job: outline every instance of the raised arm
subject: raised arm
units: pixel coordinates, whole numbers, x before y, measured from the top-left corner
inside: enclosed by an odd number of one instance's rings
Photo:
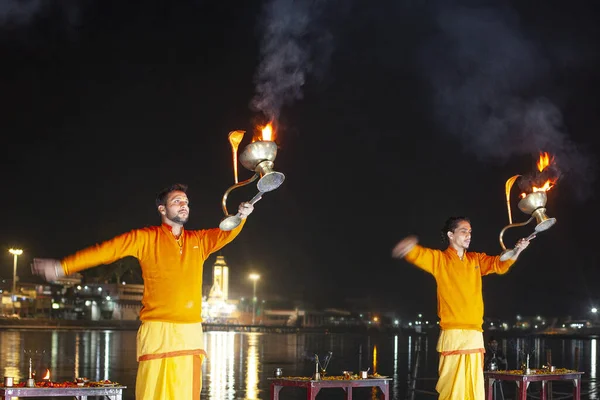
[[[392,250],[392,257],[399,259],[403,258],[408,262],[434,275],[434,269],[438,262],[441,251],[431,249],[418,245],[418,238],[411,235],[401,240]]]
[[[252,213],[254,208],[252,204],[245,202],[240,204],[238,211],[242,220],[241,224],[231,231],[224,231],[218,228],[215,228],[201,231],[201,241],[204,253],[207,255],[217,251],[235,239],[242,229],[248,216]]]

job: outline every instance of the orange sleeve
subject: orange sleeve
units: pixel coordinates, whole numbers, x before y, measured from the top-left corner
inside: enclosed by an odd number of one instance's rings
[[[118,236],[112,239],[79,251],[61,260],[61,264],[66,275],[69,275],[96,266],[112,263],[127,256],[131,256],[138,257],[139,251],[145,241],[145,235],[139,230],[134,230]]]
[[[235,239],[241,231],[244,225],[245,225],[246,219],[243,219],[241,223],[234,229],[230,231],[224,231],[218,228],[209,229],[200,231],[201,237],[201,244],[203,248],[204,254],[208,255],[217,251]]]
[[[481,274],[483,276],[494,273],[501,274],[505,274],[516,261],[511,259],[504,261],[500,261],[500,256],[490,256],[484,253],[477,253],[477,257],[478,256]]]
[[[424,270],[434,275],[436,267],[439,263],[441,251],[432,249],[426,248],[417,244],[405,257],[406,261],[407,261]]]

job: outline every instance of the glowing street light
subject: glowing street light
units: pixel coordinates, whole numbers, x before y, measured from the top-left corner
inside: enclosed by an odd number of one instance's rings
[[[15,249],[11,248],[10,250],[9,248],[9,253],[13,254],[13,274],[12,289],[11,296],[12,294],[13,311],[13,315],[14,313],[14,304],[16,288],[17,270],[18,255],[22,255],[23,251],[22,249]]]
[[[257,282],[260,278],[260,275],[256,274],[257,273],[253,273],[249,275],[249,279],[253,281],[253,298],[252,319],[252,325],[256,324],[255,323],[256,309],[257,296],[256,298],[256,286]]]

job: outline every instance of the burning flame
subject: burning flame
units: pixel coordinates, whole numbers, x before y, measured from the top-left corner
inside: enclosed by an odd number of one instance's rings
[[[546,152],[542,153],[540,153],[540,157],[538,161],[537,162],[537,167],[539,172],[541,172],[547,167],[554,161],[554,157],[550,157],[550,155]]]
[[[536,164],[537,168],[540,173],[546,169],[550,165],[554,162],[554,157],[547,153],[548,152],[539,153],[541,154]],[[548,179],[540,186],[532,186],[532,192],[548,191],[555,186],[556,179]],[[527,193],[521,193],[521,198],[525,198]]]
[[[271,141],[273,136],[273,130],[272,125],[273,124],[269,123],[264,127],[262,129],[262,140],[265,141]]]
[[[50,376],[51,377],[49,369],[47,369],[46,373],[42,379],[45,380],[50,380]]]
[[[275,136],[274,132],[273,123],[271,120],[267,125],[260,127],[259,125],[258,130],[260,131],[260,135],[255,135],[254,139],[253,137],[253,142],[258,140],[263,141],[274,141],[274,136]]]

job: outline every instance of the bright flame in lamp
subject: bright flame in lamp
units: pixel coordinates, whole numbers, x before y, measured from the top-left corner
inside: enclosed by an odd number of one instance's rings
[[[275,132],[273,126],[273,121],[270,122],[264,126],[260,126],[256,129],[260,132],[254,136],[253,141],[274,141],[275,136]]]
[[[554,161],[554,157],[552,157],[546,152],[542,153],[540,153],[540,157],[538,161],[537,162],[537,167],[539,172],[541,172],[547,167]]]
[[[51,376],[50,371],[51,370],[47,369],[46,373],[43,377],[42,379],[45,380],[50,380]]]
[[[549,166],[554,163],[554,157],[547,153],[548,152],[539,153],[541,154],[536,164],[538,170],[540,174]],[[546,179],[542,185],[538,186],[532,185],[532,192],[547,191],[554,187],[555,183],[557,179]],[[521,193],[521,198],[525,198],[527,194],[525,193]]]

